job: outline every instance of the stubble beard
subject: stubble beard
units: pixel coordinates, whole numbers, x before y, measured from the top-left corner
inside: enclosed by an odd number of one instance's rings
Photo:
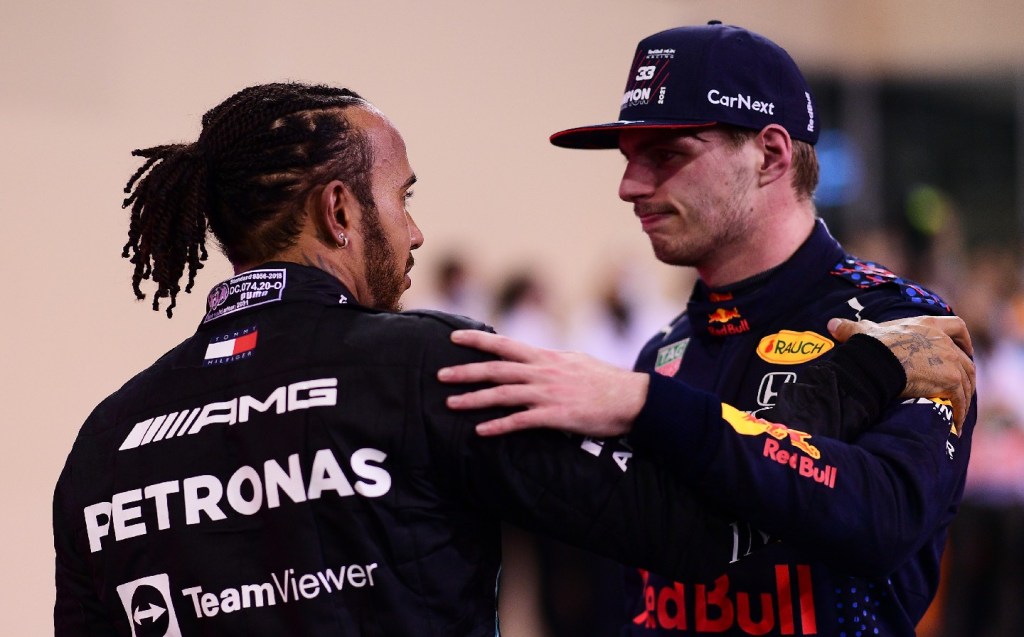
[[[364,207],[365,238],[363,247],[368,289],[371,297],[369,305],[375,309],[396,312],[402,311],[401,298],[404,291],[405,273],[412,265],[413,259],[410,254],[405,270],[397,267],[398,260],[392,247],[388,241],[382,226],[376,206]]]
[[[694,267],[700,269],[729,256],[726,252],[735,249],[749,239],[754,230],[752,211],[744,209],[745,203],[737,191],[729,201],[716,201],[710,200],[698,201],[690,211],[682,212],[670,206],[648,206],[648,212],[669,212],[678,215],[681,229],[675,233],[665,234],[656,233],[649,236],[655,256],[661,261],[670,265]]]
[[[709,228],[701,225],[688,228],[685,235],[680,235],[664,237],[655,235],[650,237],[653,250],[658,260],[670,265],[701,268],[713,260],[720,251],[727,248],[742,233],[726,227],[713,226]]]

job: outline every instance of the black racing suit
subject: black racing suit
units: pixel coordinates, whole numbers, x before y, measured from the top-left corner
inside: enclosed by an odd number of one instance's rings
[[[649,448],[672,458],[713,507],[785,539],[725,568],[710,586],[696,578],[674,581],[643,570],[627,585],[630,607],[627,634],[903,636],[912,634],[936,592],[946,533],[962,495],[976,413],[975,402],[962,429],[952,430],[949,403],[920,399],[892,402],[854,447],[819,438],[830,418],[818,412],[788,414],[784,422],[815,436],[816,443],[754,425],[741,412],[734,412],[729,421],[741,435],[714,439],[681,420],[675,425],[651,412],[671,413],[674,407],[649,400],[631,437],[639,453]],[[772,421],[778,397],[803,383],[814,364],[836,353],[825,326],[831,317],[883,321],[922,314],[945,315],[952,311],[939,297],[877,265],[847,256],[820,221],[809,239],[785,264],[755,279],[722,291],[698,284],[684,314],[643,348],[636,369],[655,372],[654,384],[675,379],[714,393],[729,405]],[[768,502],[775,504],[775,515],[765,509]]]
[[[200,329],[100,404],[83,426],[57,484],[54,501],[56,564],[56,635],[186,636],[197,635],[493,635],[496,631],[495,603],[502,519],[629,563],[677,577],[702,579],[714,576],[737,555],[768,540],[748,527],[706,512],[679,478],[619,441],[583,439],[551,431],[535,431],[495,438],[476,437],[473,425],[496,414],[450,412],[444,398],[466,388],[441,385],[435,375],[440,367],[487,359],[486,355],[450,343],[453,328],[481,326],[464,319],[434,313],[384,313],[361,307],[338,281],[318,269],[272,262],[214,287]],[[673,382],[658,403],[711,438],[730,434],[717,399]],[[898,362],[882,354],[891,395],[903,385]],[[836,394],[840,372],[824,370],[827,401],[848,402]],[[853,421],[872,393],[863,392],[849,412]]]

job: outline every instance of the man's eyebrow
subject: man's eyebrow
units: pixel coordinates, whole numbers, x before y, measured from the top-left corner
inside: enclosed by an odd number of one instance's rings
[[[402,186],[403,189],[408,189],[417,182],[417,177],[414,173]]]
[[[636,150],[639,152],[645,152],[655,147],[669,145],[684,139],[693,139],[703,142],[708,141],[703,137],[701,137],[702,130],[695,130],[691,131],[687,131],[668,136],[650,139],[638,144]],[[621,148],[620,153],[624,154]]]
[[[675,141],[675,137],[668,140],[664,138],[645,140],[644,142],[637,144],[634,150],[640,153],[646,152],[654,147],[663,145],[671,141]],[[626,154],[620,147],[620,152],[624,155]]]

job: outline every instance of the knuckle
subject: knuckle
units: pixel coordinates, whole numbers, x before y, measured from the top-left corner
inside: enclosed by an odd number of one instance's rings
[[[522,419],[515,415],[506,416],[495,420],[494,422],[500,425],[503,431],[512,431],[521,428],[522,424]]]

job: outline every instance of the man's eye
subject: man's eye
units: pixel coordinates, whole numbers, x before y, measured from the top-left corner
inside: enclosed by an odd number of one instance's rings
[[[652,151],[651,155],[655,162],[660,163],[665,163],[673,160],[681,156],[683,153],[671,150],[656,150]]]

